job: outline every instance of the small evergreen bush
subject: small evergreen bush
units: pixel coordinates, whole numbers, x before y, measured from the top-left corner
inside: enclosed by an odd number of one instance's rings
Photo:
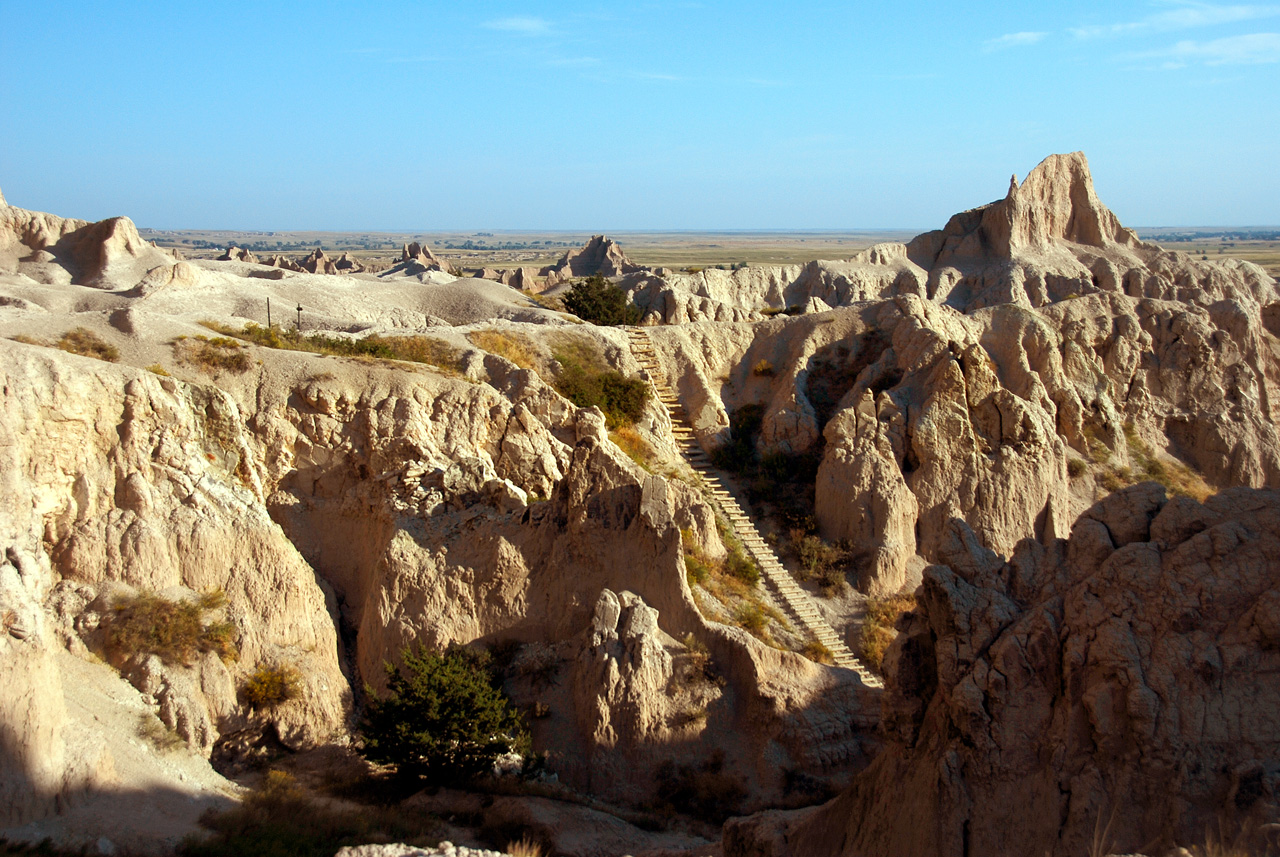
[[[562,299],[565,309],[587,322],[603,326],[634,325],[640,320],[641,312],[630,300],[623,290],[597,274],[575,283]]]
[[[486,656],[457,649],[442,654],[421,648],[404,650],[400,669],[387,664],[388,694],[380,698],[367,688],[369,699],[360,729],[364,739],[363,755],[374,763],[393,765],[400,774],[437,783],[460,782],[490,771],[498,757],[511,752],[526,752],[530,741],[522,720],[498,687]]]

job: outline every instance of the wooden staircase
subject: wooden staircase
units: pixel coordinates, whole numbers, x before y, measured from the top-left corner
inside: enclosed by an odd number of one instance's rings
[[[670,388],[658,363],[647,333],[642,328],[627,328],[631,350],[654,389],[655,394],[670,416],[674,436],[684,457],[703,481],[707,491],[727,518],[746,549],[762,570],[764,577],[778,600],[797,623],[830,650],[837,666],[856,671],[865,685],[883,688],[883,682],[856,658],[833,628],[824,620],[810,597],[795,581],[760,534],[756,526],[740,505],[730,482],[714,466],[699,444],[687,415],[675,392]]]

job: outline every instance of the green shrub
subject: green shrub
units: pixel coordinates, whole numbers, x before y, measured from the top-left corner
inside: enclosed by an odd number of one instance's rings
[[[380,699],[368,688],[369,699],[360,729],[364,739],[363,755],[374,763],[394,765],[400,774],[436,783],[461,782],[490,770],[499,756],[528,748],[528,735],[518,714],[495,684],[495,679],[488,667],[487,656],[456,650],[441,654],[422,648],[416,651],[404,649],[401,669],[387,663],[388,695]]]
[[[302,695],[302,677],[296,669],[287,665],[264,665],[259,666],[246,680],[243,689],[244,698],[254,708],[270,708],[298,698]]]
[[[225,597],[220,591],[204,595],[197,601],[184,600],[171,601],[149,593],[141,593],[116,600],[107,619],[105,641],[108,655],[114,660],[123,660],[139,654],[156,654],[167,664],[192,664],[199,653],[214,651],[225,661],[233,660],[238,654],[234,643],[235,629],[229,622],[205,622],[204,614],[225,605]]]
[[[763,377],[772,377],[775,373],[775,368],[771,362],[762,358],[754,366],[752,371],[754,376]]]
[[[639,379],[625,377],[621,373],[605,369],[592,361],[582,347],[558,350],[554,355],[560,367],[555,384],[557,391],[579,407],[597,407],[604,413],[609,430],[613,430],[632,425],[642,416],[651,393],[649,384]]]
[[[764,406],[759,404],[746,404],[732,413],[730,430],[731,440],[718,448],[711,454],[715,466],[733,473],[742,474],[749,472],[756,462],[755,442],[763,422]]]
[[[1087,464],[1081,459],[1073,459],[1068,460],[1067,465],[1067,469],[1069,477],[1073,478],[1078,478],[1084,475],[1087,470]]]
[[[623,290],[599,275],[594,275],[575,283],[562,299],[564,308],[585,321],[604,326],[632,325],[637,323],[642,315],[640,309],[630,302],[629,298]]]
[[[704,585],[710,580],[711,570],[703,558],[699,555],[688,553],[685,557],[686,578],[690,589],[696,585]]]
[[[55,343],[55,347],[70,353],[111,362],[117,361],[120,355],[116,348],[103,340],[91,331],[83,327],[78,327],[63,334],[61,338]]]

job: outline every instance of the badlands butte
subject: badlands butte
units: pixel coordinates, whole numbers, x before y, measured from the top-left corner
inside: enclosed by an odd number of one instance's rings
[[[1082,153],[1050,156],[1004,195],[904,244],[880,244],[844,260],[685,271],[639,267],[603,236],[551,266],[459,276],[426,246],[405,246],[396,265],[374,272],[349,258],[265,259],[232,247],[220,260],[185,261],[143,240],[127,217],[89,223],[0,204],[0,837],[98,851],[168,852],[278,767],[325,807],[358,805],[359,761],[361,715],[407,647],[488,649],[543,761],[536,777],[489,780],[488,794],[433,788],[392,807],[400,815],[439,816],[437,838],[501,848],[524,835],[554,854],[775,856],[1165,854],[1225,840],[1258,852],[1275,843],[1280,785],[1280,302],[1275,280],[1247,261],[1206,261],[1140,241],[1098,200]],[[136,595],[183,601],[217,621],[229,646],[175,659],[112,645],[112,624]],[[631,326],[583,324],[558,301],[598,274],[636,306]],[[246,684],[266,667],[292,671],[298,691],[277,705],[255,705]],[[573,403],[600,378],[630,387],[630,418]],[[885,610],[883,658],[866,630]],[[303,335],[288,335],[302,305]]]

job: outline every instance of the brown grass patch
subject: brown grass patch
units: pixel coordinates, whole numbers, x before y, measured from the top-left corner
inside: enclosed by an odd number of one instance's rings
[[[523,369],[536,369],[540,362],[536,350],[525,336],[490,329],[470,332],[466,336],[471,343],[482,350],[505,358]]]
[[[120,356],[118,350],[89,330],[83,327],[78,327],[63,334],[54,346],[66,352],[110,362],[116,362]]]
[[[432,365],[454,376],[462,373],[462,351],[442,340],[421,335],[403,336],[388,336],[372,335],[356,339],[331,336],[320,333],[301,334],[295,330],[283,330],[275,327],[267,328],[250,322],[240,330],[218,322],[202,320],[201,325],[220,333],[263,347],[328,355],[403,361]],[[221,337],[221,341],[233,341]]]
[[[244,699],[255,709],[272,708],[284,703],[302,697],[302,676],[294,667],[286,665],[261,665],[247,678],[243,688]]]
[[[193,365],[205,372],[214,373],[222,371],[240,374],[249,370],[252,365],[252,360],[239,341],[226,337],[208,337],[199,335],[190,338],[182,337],[174,342],[175,356],[181,362]]]
[[[834,665],[835,661],[834,656],[830,649],[818,640],[812,640],[805,644],[799,653],[807,658],[817,663],[828,665]]]
[[[877,672],[881,672],[884,655],[897,633],[894,626],[899,616],[916,608],[915,594],[901,594],[881,599],[869,599],[866,603],[866,612],[858,649],[858,656],[865,664]]]
[[[167,664],[191,665],[199,654],[214,651],[225,661],[233,661],[238,654],[234,641],[235,629],[230,623],[222,621],[205,622],[205,614],[225,606],[225,597],[219,590],[201,596],[198,600],[172,601],[150,593],[141,593],[115,600],[108,615],[105,642],[108,655],[117,662],[139,654],[156,654]]]
[[[634,426],[623,425],[609,432],[610,439],[638,465],[652,472],[651,463],[655,453],[652,447]]]

